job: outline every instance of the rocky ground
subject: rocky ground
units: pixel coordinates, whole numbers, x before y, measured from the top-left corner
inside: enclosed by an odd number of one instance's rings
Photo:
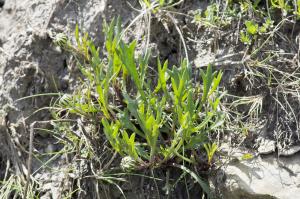
[[[296,199],[300,194],[300,181],[299,132],[298,125],[299,119],[298,72],[299,67],[300,27],[299,22],[286,21],[278,30],[269,42],[268,36],[259,38],[254,45],[246,46],[238,40],[239,32],[243,25],[237,20],[230,21],[226,28],[203,28],[191,19],[194,10],[207,8],[208,2],[191,0],[178,5],[175,9],[182,14],[170,13],[174,19],[172,23],[158,14],[153,19],[151,23],[150,45],[153,50],[153,61],[158,55],[163,59],[169,59],[170,63],[178,63],[184,53],[178,26],[186,43],[189,59],[194,66],[201,68],[212,62],[216,70],[224,70],[223,86],[229,94],[247,98],[247,102],[228,97],[226,102],[233,111],[229,117],[230,121],[225,132],[220,133],[220,154],[226,154],[226,158],[211,177],[211,185],[220,198],[265,198]],[[17,100],[23,97],[44,93],[72,92],[77,83],[78,71],[71,56],[55,46],[52,41],[52,35],[62,32],[73,36],[76,23],[94,39],[97,44],[102,45],[104,41],[102,26],[104,20],[111,21],[114,16],[121,16],[123,27],[128,26],[140,13],[133,8],[140,8],[137,0],[19,0],[0,0],[0,181],[6,182],[13,177],[21,181],[21,185],[25,187],[28,170],[27,159],[28,159],[30,126],[33,122],[51,120],[51,115],[47,110],[35,111],[50,106],[52,96],[46,96]],[[48,164],[44,164],[51,157],[39,160],[33,157],[32,168],[32,179],[39,181],[39,198],[60,198],[72,186],[74,176],[70,176],[67,171],[69,162],[61,157],[56,157]],[[34,153],[48,153],[59,151],[61,147],[52,136],[41,131],[34,131]],[[147,31],[147,23],[141,19],[131,26],[124,39],[136,39],[140,41],[139,49],[143,49],[142,37]],[[253,51],[260,47],[265,52],[273,52],[271,60],[267,63],[259,61],[266,57],[261,54],[251,57]],[[97,198],[97,194],[87,193],[96,189],[87,186],[78,198],[84,197]],[[260,112],[254,115],[249,111],[254,103],[261,104]],[[128,191],[127,198],[144,198],[144,196]],[[240,160],[244,153],[254,154],[250,160]],[[0,185],[0,196],[5,197],[5,185]],[[48,128],[50,124],[40,123],[39,128]],[[244,124],[243,129],[234,129],[240,122]],[[121,194],[113,194],[110,198],[122,198]],[[251,67],[255,61],[261,63],[255,68]],[[270,76],[274,77],[274,82],[267,82]],[[247,128],[246,133],[240,131]],[[292,77],[286,74],[295,74]],[[109,197],[105,195],[99,198]]]

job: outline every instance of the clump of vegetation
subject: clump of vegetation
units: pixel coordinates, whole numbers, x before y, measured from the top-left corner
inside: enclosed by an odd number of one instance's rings
[[[224,9],[223,8],[220,4],[216,3],[211,3],[213,4],[208,5],[206,9],[202,11],[203,10],[197,10],[194,16],[193,22],[199,25],[199,26],[203,26],[208,28],[212,28],[219,29],[226,26],[230,25],[230,24],[233,19],[235,14],[235,10],[233,9],[228,8]]]
[[[60,118],[66,119],[72,115],[77,115],[94,124],[99,125],[100,131],[104,133],[112,148],[123,157],[120,167],[127,171],[158,168],[167,165],[182,168],[185,164],[196,165],[200,163],[197,155],[199,150],[204,151],[204,146],[208,155],[208,164],[212,165],[212,158],[217,148],[216,144],[209,145],[208,134],[222,127],[224,119],[219,104],[223,93],[217,90],[222,77],[222,72],[213,72],[210,64],[205,71],[200,70],[200,77],[194,77],[192,66],[184,59],[179,66],[168,67],[168,61],[162,63],[158,59],[156,69],[149,65],[150,51],[140,55],[136,51],[136,40],[128,44],[123,42],[120,33],[121,28],[119,20],[113,20],[110,24],[106,24],[104,30],[106,37],[105,44],[106,54],[105,58],[100,58],[99,48],[96,47],[86,33],[82,38],[77,26],[75,36],[77,45],[73,45],[60,35],[61,41],[56,41],[60,46],[72,52],[77,59],[79,67],[85,79],[85,83],[76,91],[72,94],[63,95],[54,106],[60,110],[54,114],[57,118],[64,110],[64,116]],[[208,192],[207,188],[203,189]]]
[[[253,40],[255,40],[259,34],[260,35],[267,33],[267,31],[271,31],[270,30],[273,26],[274,21],[273,21],[269,18],[267,18],[264,23],[260,26],[255,22],[253,20],[249,20],[245,21],[245,29],[247,30],[242,30],[240,33],[240,40],[245,44],[249,45],[253,43]]]

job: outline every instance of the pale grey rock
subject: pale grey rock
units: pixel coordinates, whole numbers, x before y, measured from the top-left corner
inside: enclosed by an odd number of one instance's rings
[[[227,199],[244,198],[252,198],[250,199],[262,198],[295,199],[299,197],[300,193],[300,154],[292,156],[278,159],[277,155],[270,155],[264,158],[259,157],[246,161],[240,161],[229,164],[224,169],[227,178],[222,190],[223,198]]]
[[[258,153],[264,155],[269,154],[275,152],[276,144],[274,140],[264,139],[262,139],[259,146],[258,151]]]
[[[295,154],[299,152],[300,151],[300,147],[299,145],[295,145],[293,146],[292,146],[287,149],[285,149],[279,150],[279,155],[282,156],[290,156]]]

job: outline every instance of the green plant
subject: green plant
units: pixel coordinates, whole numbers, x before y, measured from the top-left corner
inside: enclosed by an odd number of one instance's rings
[[[211,144],[209,143],[205,144],[204,143],[204,147],[206,151],[208,159],[208,164],[211,165],[213,157],[218,148],[216,143]]]
[[[235,11],[228,8],[223,11],[221,11],[220,5],[215,3],[214,3],[210,5],[204,11],[200,11],[200,10],[195,13],[194,16],[193,22],[205,27],[219,28],[227,25],[230,24],[233,14]]]
[[[250,34],[248,34],[243,31],[241,31],[240,34],[240,41],[245,44],[248,45],[250,45],[252,41],[249,35]]]
[[[300,18],[300,0],[297,0],[296,7],[295,5],[296,10],[295,13],[298,19]]]
[[[254,11],[257,11],[258,5],[261,1],[262,0],[256,0],[252,1],[248,0],[239,0],[238,2],[240,5],[240,9],[242,13],[244,13],[251,9]]]
[[[107,53],[106,61],[99,58],[99,50],[87,36],[81,37],[77,26],[75,33],[77,46],[66,47],[70,49],[77,49],[72,52],[78,60],[80,69],[87,81],[78,91],[71,95],[63,96],[56,105],[64,110],[69,114],[75,114],[101,122],[101,126],[106,137],[113,149],[125,158],[122,165],[124,169],[155,168],[167,163],[171,160],[176,158],[180,162],[197,163],[191,152],[199,149],[207,141],[207,134],[221,127],[223,122],[222,113],[218,110],[221,97],[217,89],[222,77],[222,72],[213,72],[210,64],[205,71],[201,70],[200,75],[202,82],[195,80],[192,75],[192,68],[186,60],[182,61],[179,67],[174,66],[169,69],[167,60],[162,64],[158,59],[157,64],[157,75],[150,75],[149,64],[150,52],[136,57],[136,42],[134,41],[129,44],[124,43],[120,38],[120,25],[119,20],[113,20],[111,24],[104,24],[104,30],[106,37],[105,45]]]
[[[258,24],[257,24],[253,21],[245,21],[246,31],[241,31],[240,34],[240,38],[241,42],[247,45],[249,45],[253,42],[251,41],[257,37],[258,30],[259,32],[259,28]]]
[[[300,1],[298,0],[271,0],[271,7],[274,9],[280,9],[283,15],[283,16],[287,16],[289,14],[295,14],[297,20],[298,18],[299,20],[300,12]],[[293,11],[295,12],[292,12]]]
[[[258,33],[259,29],[259,28],[258,24],[253,21],[246,21],[245,24],[247,33],[249,33],[251,35],[256,35]]]
[[[292,10],[291,9],[291,6],[289,4],[289,0],[271,0],[271,3],[272,7],[281,9],[285,17],[286,14],[287,16],[288,11]]]
[[[245,21],[245,24],[246,30],[242,30],[240,33],[240,41],[245,44],[249,45],[252,44],[253,40],[256,40],[258,34],[264,34],[273,27],[274,20],[273,22],[270,18],[266,18],[265,22],[260,26],[255,22],[253,20],[249,20]]]
[[[259,27],[259,34],[267,33],[267,31],[271,29],[272,27],[273,29],[273,25],[274,21],[269,18],[267,18],[263,24],[261,24],[263,25]]]

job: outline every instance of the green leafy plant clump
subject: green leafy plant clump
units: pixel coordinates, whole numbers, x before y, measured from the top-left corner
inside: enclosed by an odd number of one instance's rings
[[[196,160],[189,157],[188,150],[196,150],[206,141],[207,134],[222,125],[222,115],[219,110],[220,96],[217,89],[222,77],[222,72],[212,72],[212,67],[208,66],[207,70],[200,72],[202,83],[194,81],[191,66],[184,59],[179,67],[174,66],[169,69],[167,60],[163,64],[158,60],[156,73],[150,78],[149,61],[150,53],[135,58],[136,41],[129,44],[124,43],[120,38],[120,24],[114,20],[105,30],[106,38],[107,61],[101,60],[99,56],[99,51],[87,37],[80,38],[77,27],[76,32],[77,46],[68,49],[77,49],[74,53],[82,62],[80,68],[88,83],[89,92],[81,94],[80,98],[75,95],[62,98],[59,105],[73,113],[84,115],[97,113],[100,117],[105,135],[114,149],[123,156],[129,156],[139,163],[139,165],[157,166],[173,158],[177,157],[192,163]],[[90,95],[94,91],[97,101],[93,102]]]
[[[158,59],[156,68],[149,65],[150,52],[138,55],[136,48],[136,40],[126,45],[121,38],[121,28],[119,20],[114,20],[109,24],[105,24],[104,32],[106,36],[104,58],[100,58],[100,49],[96,47],[86,33],[82,38],[77,26],[75,34],[77,44],[72,46],[70,42],[64,42],[62,47],[72,52],[78,61],[79,67],[86,80],[76,93],[63,96],[56,105],[70,114],[75,114],[87,118],[91,118],[99,124],[106,137],[113,149],[123,157],[121,167],[130,170],[146,168],[155,168],[169,164],[181,164],[185,162],[191,164],[197,164],[199,160],[196,155],[199,149],[205,152],[203,145],[209,143],[208,134],[222,127],[224,119],[219,105],[222,95],[218,88],[223,72],[213,72],[212,66],[208,66],[206,70],[200,70],[200,75],[194,75],[195,71],[187,61],[183,60],[179,66],[170,67],[167,60],[163,64]],[[208,161],[211,165],[213,155],[217,148],[216,144],[205,146],[208,156]]]
[[[258,35],[261,35],[267,33],[273,26],[274,21],[273,21],[269,18],[267,18],[264,23],[260,26],[258,24],[251,20],[245,21],[245,25],[246,29],[245,32],[243,29],[240,33],[240,40],[245,44],[251,45],[250,44],[253,42],[251,41],[256,39]]]

